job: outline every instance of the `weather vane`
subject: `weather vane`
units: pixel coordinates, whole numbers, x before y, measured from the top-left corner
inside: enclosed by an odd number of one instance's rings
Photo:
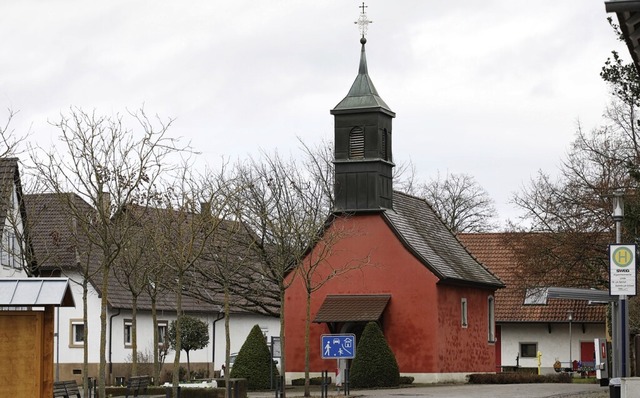
[[[373,21],[368,20],[365,11],[365,9],[369,7],[364,4],[364,1],[361,6],[358,7],[362,9],[362,10],[360,15],[358,19],[355,23],[355,24],[359,25],[359,29],[363,39],[365,37],[367,32],[368,24],[373,23]]]

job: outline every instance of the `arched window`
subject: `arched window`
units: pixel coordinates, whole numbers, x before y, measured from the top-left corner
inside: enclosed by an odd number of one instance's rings
[[[349,135],[349,159],[364,159],[364,129],[357,127],[352,129]]]

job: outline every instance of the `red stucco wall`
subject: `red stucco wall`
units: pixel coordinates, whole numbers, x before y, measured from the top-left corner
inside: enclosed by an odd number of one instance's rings
[[[487,343],[487,315],[486,302],[490,291],[437,285],[438,279],[405,248],[385,222],[380,214],[354,216],[346,220],[338,220],[330,228],[345,232],[346,236],[332,247],[332,254],[324,268],[335,267],[369,256],[371,264],[333,279],[312,295],[311,312],[312,321],[327,294],[391,294],[391,299],[382,317],[383,332],[396,356],[401,373],[423,373],[485,371],[493,371],[495,362],[494,348]],[[306,297],[302,279],[296,278],[286,292],[285,304],[286,372],[304,372],[304,328]],[[335,369],[336,360],[321,360],[320,335],[330,333],[326,324],[312,324],[310,342],[311,349],[310,362],[312,372]],[[468,297],[470,327],[462,331],[460,325],[460,300],[461,296]]]

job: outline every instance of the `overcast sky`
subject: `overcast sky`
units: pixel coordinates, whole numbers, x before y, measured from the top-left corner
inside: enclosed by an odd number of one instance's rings
[[[73,105],[108,115],[144,107],[147,113],[176,119],[170,134],[185,137],[211,165],[219,164],[222,157],[238,158],[264,150],[296,153],[299,137],[311,144],[333,139],[333,118],[328,112],[345,96],[357,73],[360,45],[357,21],[361,1],[347,0],[295,1],[291,0],[109,1],[11,1],[0,4],[0,32],[4,50],[0,60],[0,107],[20,111],[11,126],[19,133],[30,131],[32,139],[41,143],[54,142],[59,132],[46,121],[55,121]],[[490,193],[503,220],[518,216],[509,199],[540,170],[554,172],[573,138],[578,120],[587,130],[596,126],[608,101],[608,89],[598,73],[613,48],[629,56],[608,25],[603,0],[469,0],[447,1],[401,0],[395,1],[369,0],[366,11],[370,21],[366,44],[369,73],[381,97],[397,115],[393,127],[395,163],[412,160],[421,179],[447,173],[470,173]],[[0,113],[0,123],[6,119],[6,113]]]

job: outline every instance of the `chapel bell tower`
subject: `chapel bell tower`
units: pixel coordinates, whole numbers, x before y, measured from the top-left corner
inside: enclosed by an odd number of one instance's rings
[[[334,134],[335,150],[334,154],[335,176],[335,198],[334,213],[346,213],[377,212],[392,208],[392,177],[394,164],[392,160],[392,119],[396,116],[378,94],[368,74],[365,51],[367,25],[371,22],[366,19],[364,2],[358,22],[361,32],[361,54],[358,74],[347,95],[330,113],[334,116]]]

